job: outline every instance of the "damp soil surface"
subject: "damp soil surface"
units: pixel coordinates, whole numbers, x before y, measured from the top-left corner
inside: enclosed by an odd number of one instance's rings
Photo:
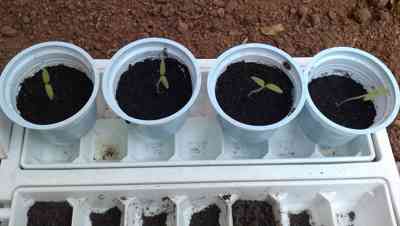
[[[309,91],[314,103],[323,114],[332,121],[345,127],[356,129],[364,129],[369,127],[373,124],[376,113],[375,107],[372,101],[366,101],[360,99],[343,102],[349,98],[355,97],[366,94],[367,90],[359,83],[350,78],[349,76],[330,75],[328,76],[320,77],[312,80],[309,85]]]
[[[251,125],[266,125],[278,122],[289,114],[292,108],[293,102],[292,91],[293,93],[293,84],[287,76],[285,72],[278,68],[261,64],[249,62],[240,62],[229,65],[227,68],[219,77],[216,85],[216,98],[223,111],[232,118],[240,122]],[[250,77],[256,77],[262,79],[266,84],[271,83],[277,85],[284,93],[278,93],[266,88],[258,92],[251,94],[249,93],[261,87]]]
[[[307,211],[304,211],[298,214],[289,214],[290,226],[312,226],[310,222],[310,216]]]
[[[121,211],[117,208],[119,207],[115,207],[113,208],[112,208],[103,213],[91,213],[90,215],[90,219],[92,223],[92,226],[120,226],[121,222]]]
[[[62,65],[55,66],[45,67],[49,73],[50,83],[53,89],[54,97],[51,101],[45,90],[45,87],[42,78],[42,70],[38,71],[31,77],[25,79],[21,84],[21,88],[17,97],[17,107],[22,117],[28,121],[37,124],[44,125],[57,123],[69,118],[78,112],[88,101],[93,91],[93,84],[86,74],[76,69]]]
[[[27,214],[28,220],[27,226],[71,226],[73,209],[68,202],[37,202],[29,209]]]
[[[264,226],[276,226],[280,225],[276,222],[273,212],[273,208],[268,202],[264,201],[255,201],[243,200],[239,200],[234,203],[232,208],[233,220],[233,226],[247,226],[251,225]]]
[[[221,211],[217,205],[213,204],[198,212],[193,214],[190,222],[190,226],[220,226],[219,220],[219,216]]]
[[[166,226],[167,217],[167,213],[162,213],[157,215],[151,216],[142,216],[143,220],[143,226]]]
[[[172,58],[165,58],[166,70],[166,75],[169,86],[168,90],[163,84],[159,84],[159,89],[157,89],[157,84],[160,78],[160,59],[147,59],[129,66],[128,70],[123,73],[119,82],[116,94],[116,98],[122,110],[131,117],[144,120],[155,120],[169,116],[180,110],[189,100],[192,94],[192,83],[190,73],[187,66]]]

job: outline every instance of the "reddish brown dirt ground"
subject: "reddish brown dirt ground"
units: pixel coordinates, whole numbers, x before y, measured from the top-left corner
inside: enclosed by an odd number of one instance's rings
[[[392,5],[386,0],[235,0],[230,1],[220,0],[176,0],[172,1],[162,0],[130,0],[1,0],[0,12],[0,71],[17,52],[35,43],[51,40],[60,40],[72,42],[86,49],[96,58],[107,58],[112,56],[114,52],[127,43],[140,38],[151,36],[162,36],[179,41],[192,50],[198,58],[215,58],[224,50],[240,43],[247,38],[249,42],[259,42],[271,44],[283,49],[294,56],[311,56],[323,49],[335,46],[350,46],[360,48],[370,52],[382,59],[396,75],[400,76],[400,25],[400,19],[391,11]],[[391,126],[389,131],[395,156],[400,160],[400,121]],[[283,24],[284,31],[272,36],[263,34],[261,30],[275,24]]]

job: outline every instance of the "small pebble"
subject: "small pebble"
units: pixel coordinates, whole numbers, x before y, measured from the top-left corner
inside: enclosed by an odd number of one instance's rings
[[[372,15],[368,8],[361,8],[363,9],[359,9],[354,12],[354,18],[358,23],[363,24],[367,23],[372,17]]]
[[[316,27],[320,25],[321,23],[321,19],[319,15],[317,14],[313,14],[311,17],[311,23],[313,27]]]
[[[223,8],[219,8],[217,11],[218,16],[221,18],[223,18],[225,14],[225,10]]]
[[[216,6],[220,7],[224,7],[225,5],[225,4],[224,0],[214,0],[213,2]]]
[[[180,20],[179,19],[178,26],[178,30],[182,33],[183,33],[187,32],[188,28],[188,25],[184,22]]]
[[[333,21],[336,20],[337,16],[336,12],[332,10],[331,9],[328,13],[328,15],[329,19]]]
[[[17,35],[18,31],[10,26],[3,26],[0,31],[0,33],[6,37],[13,37]]]
[[[300,18],[302,18],[306,16],[307,16],[308,11],[309,11],[307,7],[303,6],[300,6],[297,12]]]
[[[24,22],[22,23],[28,24],[32,21],[31,20],[28,16],[23,16],[22,21]]]

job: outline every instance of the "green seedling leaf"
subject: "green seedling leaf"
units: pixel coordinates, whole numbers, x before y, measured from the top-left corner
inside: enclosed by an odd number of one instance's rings
[[[366,101],[371,101],[380,96],[386,96],[389,92],[386,88],[382,86],[382,87],[377,88],[369,91],[365,96],[364,94],[363,100]]]
[[[46,84],[50,83],[50,76],[48,70],[45,68],[43,68],[42,71],[42,79],[44,84]]]
[[[254,76],[251,77],[251,78],[258,86],[263,87],[265,86],[265,81],[262,79],[258,77]]]
[[[50,82],[50,75],[47,69],[45,68],[43,68],[42,71],[42,79],[45,89],[47,95],[50,100],[53,100],[54,98],[54,92]]]
[[[45,89],[46,93],[50,100],[53,100],[54,98],[54,92],[52,86],[49,84],[45,84]]]
[[[268,89],[274,92],[281,94],[283,93],[283,91],[278,85],[271,83],[265,83],[265,81],[261,78],[254,76],[249,77],[260,87],[258,88],[253,90],[248,94],[248,98],[249,97],[256,93],[260,92],[265,89]]]
[[[278,86],[272,83],[269,83],[264,87],[274,92],[281,94],[283,94],[283,90]]]
[[[169,89],[169,84],[168,80],[166,76],[161,76],[160,79],[161,82],[166,89]]]

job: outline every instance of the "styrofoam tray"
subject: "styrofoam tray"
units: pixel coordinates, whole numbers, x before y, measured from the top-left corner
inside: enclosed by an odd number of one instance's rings
[[[370,180],[317,181],[265,182],[194,184],[119,186],[38,187],[34,188],[22,188],[17,190],[14,195],[10,222],[9,226],[24,226],[27,222],[27,212],[35,201],[68,201],[73,208],[72,226],[90,226],[89,213],[94,212],[103,212],[110,208],[117,206],[122,212],[121,225],[133,225],[140,226],[142,222],[142,215],[149,216],[159,214],[164,212],[168,214],[167,221],[167,226],[189,226],[192,214],[201,210],[211,204],[216,204],[221,210],[219,221],[222,226],[234,226],[232,219],[232,205],[238,200],[266,200],[273,208],[275,215],[275,219],[281,222],[282,226],[289,226],[289,213],[296,214],[305,210],[311,215],[311,222],[317,226],[348,226],[352,225],[373,226],[379,225],[386,226],[397,225],[394,216],[390,197],[387,186],[384,180],[372,179]],[[352,221],[349,216],[350,212],[354,212],[355,216]],[[221,197],[225,195],[230,195],[229,199]]]
[[[238,142],[229,137],[225,136],[216,120],[216,116],[208,100],[206,89],[206,81],[208,72],[214,61],[210,60],[199,60],[202,72],[202,89],[198,98],[190,113],[188,120],[181,130],[174,137],[161,141],[149,139],[133,132],[128,132],[125,122],[117,118],[104,102],[102,95],[98,96],[98,119],[94,129],[77,143],[69,146],[58,146],[52,145],[43,140],[35,131],[25,130],[23,140],[21,166],[26,169],[51,169],[119,167],[141,167],[195,165],[222,165],[245,164],[272,164],[295,163],[327,163],[372,161],[375,157],[375,148],[370,135],[362,136],[343,146],[333,149],[323,149],[306,138],[295,121],[277,132],[270,141],[260,145],[251,145]],[[109,60],[96,60],[96,67],[101,74],[107,65]],[[308,62],[309,58],[297,58],[298,62],[303,66]]]
[[[2,158],[7,158],[7,154],[9,149],[9,145],[11,137],[12,124],[11,123],[0,110],[0,163]]]

